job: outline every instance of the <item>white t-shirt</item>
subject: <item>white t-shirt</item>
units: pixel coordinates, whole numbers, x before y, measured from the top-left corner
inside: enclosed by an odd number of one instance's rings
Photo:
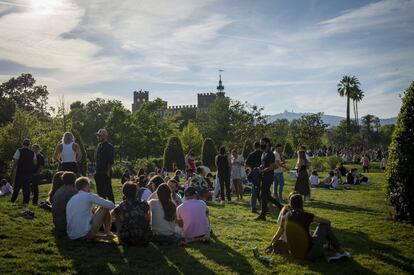
[[[282,162],[280,154],[276,151],[273,152],[275,156],[275,162],[279,165],[281,165],[281,161]],[[283,173],[283,170],[281,166],[278,167],[278,168],[273,171],[276,173]]]
[[[88,234],[91,228],[91,223],[93,215],[92,212],[92,208],[95,204],[107,209],[112,209],[116,206],[114,203],[108,200],[104,199],[93,193],[87,192],[81,190],[76,194],[68,201],[66,209],[67,223],[67,234],[70,239],[76,239],[84,237]]]
[[[147,188],[145,188],[142,194],[141,199],[142,202],[148,202],[148,201],[150,198],[152,194],[152,192]]]
[[[333,188],[336,188],[340,185],[338,177],[336,175],[332,177],[331,180],[331,184]]]
[[[153,233],[156,235],[162,235],[167,236],[171,235],[175,233],[175,229],[176,223],[175,221],[169,221],[165,220],[164,215],[165,215],[161,202],[157,199],[152,199],[148,202],[150,209],[151,217],[150,222],[152,229]]]
[[[315,175],[311,175],[309,178],[309,180],[311,184],[312,185],[316,186],[319,185],[319,177]]]
[[[11,184],[7,182],[6,184],[2,186],[0,191],[0,195],[4,195],[13,193],[13,189],[11,185],[9,185]]]

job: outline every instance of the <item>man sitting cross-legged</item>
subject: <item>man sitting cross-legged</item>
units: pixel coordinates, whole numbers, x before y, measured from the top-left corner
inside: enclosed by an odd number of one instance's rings
[[[53,199],[53,205],[52,210],[53,222],[55,226],[56,231],[65,232],[67,227],[66,209],[68,201],[79,191],[75,188],[76,174],[69,171],[65,171],[61,177],[63,184],[60,188],[56,191],[51,199]]]
[[[95,194],[91,193],[91,188],[89,180],[87,177],[80,177],[75,181],[75,186],[78,191],[79,192],[69,200],[66,210],[67,222],[67,233],[70,239],[74,240],[77,239],[95,239],[101,226],[104,225],[105,234],[111,234],[110,227],[111,229],[111,219],[110,210],[114,208],[115,204],[111,201],[102,198]],[[100,206],[94,210],[94,205]]]
[[[279,225],[278,229],[272,240],[272,245],[267,248],[266,251],[271,251],[274,244],[283,234],[285,231],[289,251],[294,257],[300,259],[313,260],[322,256],[324,256],[324,245],[332,245],[336,252],[334,256],[327,258],[328,261],[350,258],[351,256],[349,252],[344,251],[331,229],[329,220],[314,215],[303,210],[303,199],[301,195],[297,194],[290,197],[290,204],[291,210],[287,212]],[[319,223],[312,237],[310,236],[309,229],[310,223]]]
[[[207,206],[205,202],[197,199],[197,193],[195,187],[188,187],[185,191],[185,201],[181,205],[177,207],[177,222],[179,226],[183,228],[183,236],[186,240],[188,242],[199,240],[209,240],[210,236],[210,230],[208,216],[209,211]]]

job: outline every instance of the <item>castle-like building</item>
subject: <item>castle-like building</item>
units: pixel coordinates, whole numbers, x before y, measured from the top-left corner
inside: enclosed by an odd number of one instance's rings
[[[225,98],[224,86],[223,86],[220,72],[219,79],[219,84],[217,87],[217,92],[213,93],[214,92],[206,93],[197,93],[197,105],[186,105],[168,106],[168,102],[164,101],[164,109],[161,114],[162,117],[164,117],[177,114],[180,110],[185,109],[194,109],[198,112],[202,112],[206,111],[210,104],[217,99],[221,98]],[[140,90],[140,91],[133,91],[133,97],[132,112],[136,112],[141,107],[144,102],[149,101],[149,92]]]

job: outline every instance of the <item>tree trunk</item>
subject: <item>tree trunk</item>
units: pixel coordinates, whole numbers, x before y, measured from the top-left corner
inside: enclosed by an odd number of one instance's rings
[[[347,95],[347,106],[346,117],[347,129],[347,133],[351,132],[350,131],[350,97],[348,92]]]

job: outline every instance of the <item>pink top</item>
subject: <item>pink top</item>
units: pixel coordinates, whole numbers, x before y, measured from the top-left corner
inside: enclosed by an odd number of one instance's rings
[[[181,205],[177,207],[177,219],[183,221],[183,237],[186,239],[190,239],[203,236],[209,233],[209,224],[206,212],[208,208],[205,202],[201,200],[194,199],[190,199],[183,202]]]
[[[187,162],[188,169],[189,169],[193,172],[197,171],[196,170],[196,165],[195,160],[190,157],[188,157]]]

